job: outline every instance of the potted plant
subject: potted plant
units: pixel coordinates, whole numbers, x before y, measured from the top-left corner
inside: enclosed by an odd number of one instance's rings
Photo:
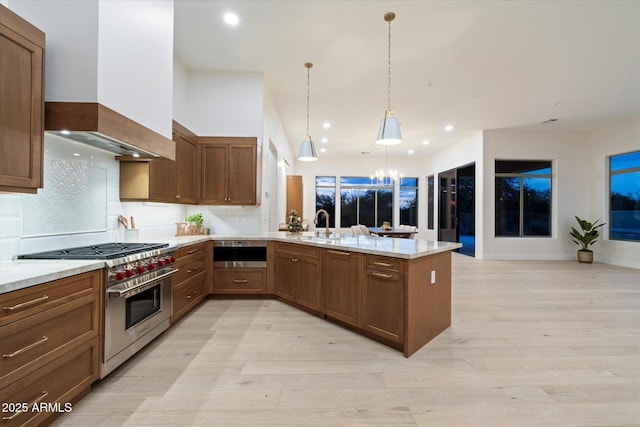
[[[195,213],[186,217],[185,216],[185,220],[189,225],[189,230],[187,234],[200,234],[202,225],[204,220],[202,213]]]
[[[302,226],[301,219],[298,215],[297,210],[293,209],[291,209],[287,218],[288,230],[292,233],[298,233],[302,230]]]
[[[605,223],[598,224],[599,219],[592,223],[575,216],[576,220],[580,227],[580,231],[572,226],[571,229],[570,235],[573,239],[573,242],[580,246],[580,248],[577,252],[578,261],[584,263],[593,263],[593,253],[589,248],[596,242],[599,235],[598,228],[602,227]]]

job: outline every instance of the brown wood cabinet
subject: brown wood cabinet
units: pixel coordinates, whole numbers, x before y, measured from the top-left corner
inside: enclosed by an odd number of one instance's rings
[[[0,320],[0,347],[3,353],[0,362],[0,402],[28,402],[30,407],[36,402],[64,405],[77,399],[88,392],[91,384],[99,378],[100,360],[100,337],[103,301],[100,270],[73,276],[21,290],[0,295],[0,306],[4,307]],[[56,413],[14,410],[10,413],[2,413],[3,425],[41,424]]]
[[[0,192],[36,193],[43,185],[44,93],[44,74],[45,34],[0,3],[0,124]]]
[[[322,286],[320,260],[320,249],[298,245],[279,243],[275,251],[275,289],[276,295],[288,301],[318,312],[322,310]]]
[[[262,268],[214,268],[214,293],[219,294],[262,294],[266,293],[266,269]]]
[[[363,295],[363,327],[366,332],[376,335],[384,339],[400,344],[404,343],[405,286],[404,273],[405,261],[386,257],[367,255],[365,260]]]
[[[173,126],[173,140],[176,145],[176,161],[163,158],[149,159],[120,158],[120,199],[126,201],[149,201],[169,203],[196,204],[198,189],[197,152],[198,148],[197,137],[185,127],[174,121]]]
[[[257,139],[252,137],[200,137],[201,163],[200,204],[211,205],[254,205],[258,204],[257,192],[259,175],[258,170],[258,154]]]
[[[212,241],[186,246],[177,250],[175,253],[176,261],[175,266],[179,271],[175,274],[174,279],[172,295],[172,304],[171,325],[175,323],[195,308],[200,302],[206,298],[210,288],[209,281],[211,277],[213,249]]]
[[[324,312],[327,316],[358,328],[362,328],[362,255],[358,253],[340,250],[326,249],[323,252],[323,278]]]

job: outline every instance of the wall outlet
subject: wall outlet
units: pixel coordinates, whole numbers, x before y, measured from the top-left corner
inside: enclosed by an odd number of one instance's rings
[[[435,284],[436,280],[436,271],[434,270],[432,270],[430,274],[430,284]]]

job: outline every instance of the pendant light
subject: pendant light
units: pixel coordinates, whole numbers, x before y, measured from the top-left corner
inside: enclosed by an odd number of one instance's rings
[[[303,161],[315,161],[318,159],[317,156],[315,146],[311,138],[309,131],[309,110],[310,98],[309,94],[310,70],[314,64],[308,62],[304,64],[307,69],[307,105],[306,128],[306,139],[300,142],[299,154],[298,155],[298,160]]]
[[[384,19],[388,24],[388,103],[384,118],[382,119],[375,143],[382,145],[396,145],[402,143],[402,139],[399,120],[393,111],[391,111],[391,23],[395,18],[395,13],[389,12],[384,15]]]

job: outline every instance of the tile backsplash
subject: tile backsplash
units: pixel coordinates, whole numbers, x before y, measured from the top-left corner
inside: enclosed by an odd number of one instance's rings
[[[225,235],[251,234],[260,232],[260,207],[243,207],[193,206],[140,202],[119,202],[119,165],[113,154],[51,135],[45,133],[44,176],[44,188],[35,195],[23,194],[0,194],[0,261],[7,261],[19,254],[114,241],[124,241],[124,227],[118,224],[118,215],[124,215],[127,219],[134,216],[141,240],[152,241],[174,235],[176,230],[175,223],[183,221],[185,216],[200,211],[204,217],[204,227],[210,228],[212,234]]]

